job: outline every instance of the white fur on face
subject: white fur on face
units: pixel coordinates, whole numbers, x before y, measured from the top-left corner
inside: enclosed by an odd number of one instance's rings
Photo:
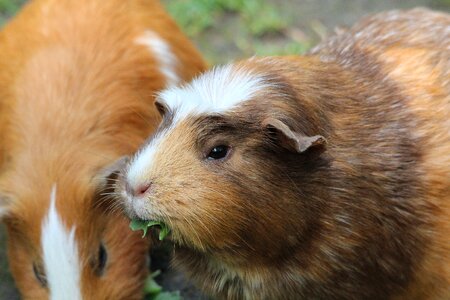
[[[139,152],[131,163],[126,176],[129,184],[133,187],[146,183],[145,170],[148,170],[153,163],[155,155],[159,149],[161,144],[181,121],[191,116],[214,114],[223,114],[237,107],[254,96],[258,92],[270,87],[268,83],[264,82],[263,78],[248,71],[241,68],[237,68],[232,65],[225,66],[216,68],[202,75],[185,87],[173,87],[159,94],[159,101],[167,106],[169,110],[173,113],[173,117],[171,125],[152,139],[153,140]]]
[[[166,42],[156,33],[150,30],[148,30],[141,36],[137,38],[135,42],[140,45],[143,45],[149,48],[149,49],[155,57],[158,62],[160,71],[166,78],[167,86],[171,86],[175,85],[179,83],[179,78],[177,74],[176,69],[178,62],[176,57],[171,50],[170,45]]]
[[[47,216],[43,222],[42,227],[41,245],[43,252],[43,256],[49,290],[51,299],[56,300],[62,299],[73,300],[82,299],[80,287],[80,265],[77,244],[75,238],[75,228],[73,227],[68,231],[65,227],[56,209],[55,203],[56,199],[56,186],[53,186],[51,193],[49,210]]]

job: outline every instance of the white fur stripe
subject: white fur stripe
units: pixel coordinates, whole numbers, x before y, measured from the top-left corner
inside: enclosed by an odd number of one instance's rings
[[[177,58],[173,53],[169,44],[162,39],[158,34],[152,31],[148,30],[141,36],[136,39],[135,43],[142,45],[147,46],[154,55],[158,62],[161,73],[166,77],[167,86],[175,85],[179,83],[179,78],[176,71],[177,63]]]
[[[261,77],[250,72],[250,71],[230,65],[217,67],[205,73],[191,82],[187,87],[173,87],[160,93],[159,100],[164,103],[174,112],[174,123],[190,115],[196,115],[206,113],[224,113],[252,98],[254,94],[268,87]]]
[[[42,227],[41,245],[43,252],[43,257],[46,274],[50,292],[50,298],[53,300],[81,300],[80,281],[80,267],[77,244],[75,238],[75,227],[72,227],[70,231],[66,229],[56,209],[56,186],[54,185],[51,192],[49,210],[46,218],[43,222]]]
[[[147,182],[148,178],[146,178],[146,170],[151,164],[154,158],[156,152],[166,135],[167,130],[168,131],[172,129],[170,128],[162,132],[153,138],[150,144],[145,147],[135,155],[134,159],[131,163],[126,174],[127,180],[131,187],[135,188]]]

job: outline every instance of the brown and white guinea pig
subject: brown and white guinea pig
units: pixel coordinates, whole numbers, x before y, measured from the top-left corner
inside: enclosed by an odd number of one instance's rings
[[[164,117],[161,126],[124,169],[117,188],[129,217],[166,222],[172,231],[171,239],[176,243],[174,263],[188,274],[207,294],[224,299],[450,299],[450,17],[445,14],[418,9],[405,12],[392,11],[365,18],[347,31],[329,39],[302,57],[255,58],[211,70],[185,86],[166,90],[160,94],[157,104]]]
[[[149,0],[57,0],[36,0],[30,2],[16,18],[9,23],[0,35],[0,139],[1,143],[0,210],[7,226],[9,262],[13,276],[23,299],[139,299],[143,297],[142,286],[147,273],[146,260],[148,243],[142,240],[139,233],[131,233],[128,227],[129,220],[118,210],[108,206],[107,194],[112,192],[108,184],[114,181],[114,171],[106,166],[127,153],[133,153],[158,124],[160,117],[154,106],[154,93],[165,87],[190,79],[205,68],[202,58],[157,1]]]

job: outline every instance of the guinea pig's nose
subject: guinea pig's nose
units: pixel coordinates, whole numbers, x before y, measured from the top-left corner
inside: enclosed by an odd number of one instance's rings
[[[127,189],[130,194],[135,197],[139,197],[150,191],[152,183],[150,181],[149,183],[141,184],[138,185],[134,187],[129,186],[127,182],[128,187]]]
[[[151,187],[151,183],[146,183],[144,184],[138,185],[134,191],[133,196],[141,196],[148,192],[149,191]]]

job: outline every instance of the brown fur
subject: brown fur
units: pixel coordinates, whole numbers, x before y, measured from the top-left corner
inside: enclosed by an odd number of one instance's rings
[[[47,213],[52,185],[57,184],[57,209],[68,228],[76,226],[76,237],[84,266],[82,270],[82,292],[84,299],[141,299],[145,274],[147,244],[138,233],[132,233],[128,228],[128,221],[115,209],[106,207],[104,191],[99,191],[96,176],[101,169],[121,156],[133,152],[159,122],[159,116],[153,107],[154,93],[166,86],[166,80],[159,70],[158,61],[147,47],[135,44],[135,40],[149,29],[159,34],[170,46],[178,60],[177,71],[180,80],[188,80],[206,67],[199,54],[157,2],[152,0],[113,1],[47,0],[36,0],[29,3],[18,16],[6,26],[0,36],[0,189],[2,193],[0,208],[8,212],[5,218],[9,239],[8,244],[10,268],[24,299],[48,299],[48,290],[40,286],[33,273],[32,263],[42,264],[40,241],[42,221]],[[107,268],[103,276],[96,275],[93,269],[100,241],[105,244],[108,254]]]
[[[450,57],[450,19],[448,15],[422,10],[393,11],[366,18],[349,30],[331,38],[303,57],[251,59],[237,64],[234,68],[247,70],[270,85],[233,110],[221,115],[190,116],[177,124],[157,148],[150,167],[142,176],[153,184],[146,195],[148,219],[158,218],[170,224],[176,245],[175,265],[182,269],[208,294],[225,299],[446,299],[450,296],[450,93],[449,77]],[[301,153],[295,152],[275,126],[265,126],[277,119],[299,137],[323,136],[328,143],[313,144]],[[230,145],[232,150],[228,158],[222,161],[205,160],[205,155],[214,145]],[[160,131],[171,125],[171,112],[167,111]],[[126,209],[131,216],[136,216],[128,203]]]

